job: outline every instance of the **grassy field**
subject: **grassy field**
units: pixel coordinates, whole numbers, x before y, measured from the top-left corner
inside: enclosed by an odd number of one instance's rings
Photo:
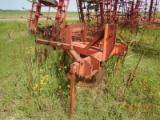
[[[61,70],[59,61],[61,60],[62,51],[52,51],[52,49],[46,46],[35,44],[33,35],[27,33],[27,22],[19,21],[13,21],[11,22],[0,22],[0,104],[0,119],[5,120],[23,119],[26,120],[34,119],[41,120],[49,119],[58,120],[65,120],[70,119],[68,114],[69,102],[69,82],[63,70]],[[120,41],[135,41],[136,45],[135,46],[129,45],[129,50],[127,56],[122,59],[123,63],[120,64],[120,69],[116,77],[115,75],[114,77],[115,57],[110,58],[104,63],[106,71],[104,80],[102,85],[98,88],[86,87],[84,88],[76,87],[75,106],[75,113],[72,119],[75,120],[148,120],[159,120],[160,106],[160,63],[159,65],[160,57],[160,31],[156,30],[139,29],[137,34],[134,30],[127,29],[119,29],[117,36]],[[47,59],[35,55],[35,51],[38,50],[41,52],[41,48],[48,49],[49,55]],[[134,77],[132,84],[128,85],[127,84],[131,72]],[[0,18],[9,18],[10,13],[6,13],[6,17],[0,13]],[[135,74],[133,72],[140,58],[141,60]],[[23,15],[22,13],[17,13],[17,17]],[[65,69],[69,69],[67,65]]]
[[[6,12],[2,11],[4,12],[0,12],[0,19],[21,19],[21,16],[25,18],[28,18],[29,16],[29,12],[25,11],[23,12]],[[78,18],[78,13],[76,12],[69,12],[71,13],[67,14],[67,18]],[[54,18],[56,13],[55,12],[51,12],[50,15],[50,16]],[[43,16],[46,16],[47,14],[47,12],[42,12]]]

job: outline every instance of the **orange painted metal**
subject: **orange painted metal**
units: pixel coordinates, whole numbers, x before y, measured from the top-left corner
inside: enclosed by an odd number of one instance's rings
[[[30,16],[28,22],[28,30],[30,30],[31,24],[31,22],[33,22],[32,18],[33,20],[32,16],[34,11],[34,4],[36,3],[32,2],[32,8],[31,6]]]
[[[71,117],[73,115],[74,103],[74,89],[75,75],[77,75],[80,77],[84,77],[87,79],[91,79],[92,76],[99,71],[101,62],[105,61],[107,59],[113,55],[116,55],[121,56],[127,53],[127,45],[118,43],[116,45],[116,35],[117,25],[115,24],[107,24],[105,25],[105,29],[101,31],[105,34],[101,34],[99,39],[95,39],[90,45],[90,42],[84,42],[87,40],[83,40],[87,37],[81,37],[79,41],[81,42],[76,42],[72,41],[72,34],[79,31],[81,32],[86,30],[85,24],[79,24],[75,25],[68,25],[66,28],[66,39],[65,43],[49,41],[47,40],[36,39],[36,42],[42,44],[49,45],[55,47],[61,48],[68,52],[70,55],[73,62],[70,67],[70,113]],[[104,47],[97,47],[96,44],[103,40],[103,43],[99,43],[100,45]],[[83,58],[82,58],[78,55],[84,55],[87,57]],[[118,66],[117,64],[116,71],[118,70]]]
[[[74,98],[75,84],[75,70],[74,65],[73,63],[70,67],[70,116],[73,116],[74,110]]]
[[[76,25],[68,25],[66,28],[66,39],[65,43],[57,42],[46,40],[36,39],[36,42],[42,44],[48,45],[59,48],[63,49],[69,53],[72,57],[73,58],[71,58],[73,62],[70,67],[70,92],[70,115],[73,115],[74,101],[74,87],[75,75],[78,75],[79,77],[83,77],[91,79],[91,77],[97,72],[93,72],[96,70],[98,72],[100,68],[100,64],[111,56],[114,55],[120,55],[118,56],[124,55],[127,51],[127,45],[123,44],[116,44],[116,35],[117,25],[115,24],[107,24],[105,25],[105,29],[101,31],[104,34],[100,34],[100,37],[92,42],[91,41],[92,44],[89,43],[91,42],[85,42],[86,40],[86,34],[85,37],[80,37],[80,42],[76,42],[72,41],[72,34],[79,31],[81,32],[86,30],[85,24],[78,24]],[[104,47],[97,47],[98,42]],[[82,58],[78,55],[84,55],[87,57],[83,58]],[[104,39],[103,43],[101,43],[99,42],[103,40]],[[115,69],[118,69],[118,65],[117,68]]]
[[[70,115],[72,116],[74,112],[74,94],[75,88],[76,78],[83,78],[91,81],[89,83],[94,83],[92,79],[95,75],[98,80],[103,78],[104,73],[104,69],[102,63],[114,55],[118,56],[115,69],[115,73],[117,73],[120,60],[120,57],[126,54],[128,49],[126,43],[116,43],[116,35],[118,27],[118,23],[125,24],[129,23],[135,26],[140,23],[141,19],[144,18],[141,14],[142,13],[141,8],[144,4],[141,0],[134,1],[106,0],[76,0],[77,4],[78,11],[80,23],[78,24],[65,25],[66,18],[70,0],[58,0],[58,6],[49,6],[48,5],[49,9],[48,14],[46,18],[46,27],[39,27],[39,20],[42,15],[41,13],[42,3],[38,0],[38,3],[32,5],[31,11],[33,11],[35,5],[36,5],[36,9],[34,18],[32,13],[30,15],[30,20],[33,19],[33,25],[32,32],[36,33],[40,33],[46,37],[44,39],[38,36],[36,36],[35,42],[46,45],[50,46],[56,49],[63,49],[64,51],[62,65],[63,68],[65,63],[64,64],[66,53],[70,56],[72,63],[70,66]],[[51,26],[48,24],[50,11],[52,7],[56,7],[57,10],[55,18]],[[149,13],[149,20],[153,22],[151,18],[152,18],[151,13]],[[27,27],[29,28],[31,27],[30,22]],[[151,8],[150,6],[150,12],[152,12]]]
[[[159,2],[158,0],[150,0],[150,2],[141,0],[80,0],[76,0],[80,24],[65,25],[70,0],[57,0],[58,2],[55,1],[55,5],[48,3],[47,4],[41,3],[41,0],[37,0],[37,2],[32,2],[28,24],[28,30],[29,28],[36,36],[35,42],[53,47],[55,50],[59,49],[63,49],[64,53],[62,57],[62,69],[65,64],[66,53],[70,56],[72,63],[70,66],[70,115],[72,116],[74,112],[74,95],[76,79],[77,77],[81,80],[86,79],[86,85],[89,83],[94,83],[94,76],[99,83],[103,78],[104,72],[104,68],[102,64],[105,60],[109,59],[111,56],[116,55],[117,57],[117,61],[115,65],[115,74],[117,74],[121,56],[126,54],[128,49],[126,43],[116,43],[116,35],[118,27],[118,24],[128,25],[139,28],[143,23],[149,23],[144,27],[156,29],[160,29],[156,24],[160,24],[160,20],[158,18],[157,13]],[[40,13],[43,6],[47,6],[49,7],[47,16],[42,16],[44,15]],[[39,23],[40,17],[46,18],[45,26],[40,27]],[[56,8],[56,13],[55,17],[49,17],[51,8]],[[45,38],[45,40],[35,34],[42,34]],[[52,20],[53,24],[49,25],[49,20]],[[80,82],[85,83],[85,80]]]
[[[40,17],[41,9],[41,5],[40,0],[38,0],[37,5],[36,12],[35,12],[34,25],[32,29],[33,33],[34,32],[38,31],[38,22]]]
[[[155,0],[151,0],[150,2],[150,6],[149,11],[148,21],[151,21],[151,16],[152,18],[151,14],[152,16],[153,6],[153,1]]]
[[[127,1],[119,0],[95,0],[97,1],[91,0],[76,0],[77,4],[77,6],[80,22],[83,23],[91,24],[96,27],[92,28],[87,28],[93,31],[93,33],[97,33],[97,28],[101,26],[98,25],[103,25],[103,24],[116,22],[117,23],[126,25],[130,25],[134,27],[138,27],[143,25],[144,22],[147,27],[146,23],[150,24],[154,24],[156,25],[160,23],[158,17],[158,13],[157,15],[159,5],[159,1],[157,0],[144,1],[140,0],[125,0]],[[50,13],[50,8],[55,8],[57,9],[55,17],[55,19],[52,25],[48,25],[48,19],[49,19],[48,15],[46,16],[42,16],[44,15],[40,14],[41,10],[41,8],[45,5],[39,1],[41,0],[38,0],[38,2],[34,2],[32,3],[32,7],[30,11],[30,18],[28,24],[28,29],[31,28],[31,23],[33,23],[32,32],[41,33],[45,36],[49,37],[55,40],[62,39],[63,35],[64,35],[63,30],[65,27],[65,23],[70,0],[58,0],[58,4],[54,6],[52,5],[48,6],[49,8],[48,13]],[[39,26],[39,21],[40,17],[46,18],[46,25],[44,28]],[[51,29],[46,28],[47,24]],[[36,11],[32,10],[36,7]],[[45,34],[50,30],[49,32],[51,33],[47,34]]]

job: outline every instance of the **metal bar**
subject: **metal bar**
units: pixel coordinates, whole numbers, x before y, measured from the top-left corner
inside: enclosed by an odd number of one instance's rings
[[[41,10],[41,5],[40,0],[38,0],[37,6],[35,14],[34,25],[32,29],[34,33],[35,31],[36,33],[38,26],[39,17]]]
[[[82,0],[78,0],[77,3],[79,4],[79,8],[81,17],[81,20],[80,20],[83,24],[84,22],[84,17],[82,5]],[[77,6],[78,6],[78,5],[77,4]]]
[[[153,5],[154,0],[151,0],[150,3],[150,7],[148,17],[148,21],[150,22],[152,17],[152,13]]]
[[[50,7],[51,9],[50,5],[49,7],[46,19],[46,27],[48,24],[48,20],[50,13]]]
[[[134,17],[134,0],[132,0],[131,5],[131,18],[133,21]]]
[[[100,13],[101,17],[101,23],[103,26],[104,22],[104,7],[103,2],[104,1],[100,0],[100,11],[101,15]]]
[[[67,44],[71,44],[72,42],[72,26],[70,25],[66,27],[66,32],[65,41]]]
[[[111,53],[114,48],[116,40],[116,36],[117,26],[116,24],[107,24],[105,27],[104,43],[103,52],[103,61],[105,61],[108,57],[109,59],[109,57]]]
[[[115,22],[117,13],[117,8],[118,0],[115,0],[113,12],[112,17],[112,22]]]
[[[91,55],[97,52],[97,51],[101,51],[101,50],[97,48],[98,49],[86,49],[88,50],[84,49],[85,46],[76,42],[76,43],[71,42],[73,43],[71,44],[63,43],[59,42],[49,41],[48,40],[36,39],[35,42],[37,42],[37,43],[46,45],[59,48],[66,50],[74,49],[78,54],[87,55],[85,56]]]
[[[67,7],[66,8],[64,11],[64,16],[63,16],[61,28],[63,29],[65,27],[65,23],[68,9],[70,1],[71,0],[66,0],[67,2],[66,6],[63,8]],[[61,39],[62,37],[62,32],[61,30],[60,37]]]
[[[74,111],[74,96],[75,86],[74,88],[75,80],[75,76],[74,69],[74,65],[73,63],[70,67],[70,115],[72,118]]]
[[[102,32],[99,36],[89,43],[85,48],[85,49],[89,49],[89,48],[97,43],[102,40],[104,36],[104,32]]]
[[[55,22],[53,26],[52,33],[52,37],[55,37],[55,35],[58,31],[60,27],[60,20],[62,16],[62,9],[64,4],[64,0],[59,0],[57,12],[56,13]],[[57,39],[58,39],[58,38],[57,37]]]
[[[28,29],[30,29],[31,22],[32,18],[32,14],[34,9],[34,2],[32,2],[32,6],[30,12],[30,17],[28,23]]]

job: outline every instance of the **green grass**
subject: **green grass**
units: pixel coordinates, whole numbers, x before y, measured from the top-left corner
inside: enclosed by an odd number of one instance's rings
[[[62,51],[54,51],[50,48],[42,45],[35,44],[33,35],[27,33],[27,22],[14,21],[16,22],[0,22],[0,84],[0,119],[49,119],[58,120],[60,119],[65,120],[70,119],[68,110],[69,106],[69,86],[68,88],[69,81],[66,76],[67,76],[60,68],[60,63],[61,57]],[[138,120],[156,120],[160,119],[159,115],[160,111],[160,71],[159,63],[160,59],[160,45],[159,41],[160,37],[159,35],[160,31],[154,30],[139,30],[138,35],[129,29],[119,29],[118,34],[118,38],[124,41],[136,41],[137,46],[130,46],[129,51],[124,60],[124,64],[120,63],[120,68],[116,77],[113,73],[115,65],[116,57],[112,57],[105,62],[106,73],[103,84],[100,87],[96,88],[89,87],[85,88],[76,87],[75,106],[75,113],[72,119],[77,120],[83,120],[81,119],[89,120],[93,119],[94,120],[125,120],[129,119]],[[135,75],[132,85],[126,87],[126,83],[129,75],[134,69],[142,53],[143,56]],[[42,48],[46,48],[50,51],[47,60],[44,59],[42,63],[40,62],[41,58],[40,56],[35,57],[35,48],[39,50]]]
[[[21,16],[25,18],[28,18],[29,16],[29,12],[25,11],[23,12],[0,12],[0,19],[21,19]],[[78,13],[76,12],[71,12],[67,13],[67,18],[78,18]],[[51,12],[50,15],[50,16],[54,18],[56,13],[55,12]],[[43,16],[46,16],[47,14],[47,12],[42,12]]]

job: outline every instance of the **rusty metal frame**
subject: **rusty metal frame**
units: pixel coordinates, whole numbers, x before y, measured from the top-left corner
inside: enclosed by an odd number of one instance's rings
[[[70,57],[73,63],[70,66],[70,115],[72,116],[74,112],[74,102],[75,80],[76,76],[80,77],[84,77],[86,79],[91,79],[96,73],[100,72],[102,62],[110,58],[111,56],[116,55],[117,59],[115,70],[115,74],[117,73],[120,60],[120,57],[126,54],[128,49],[126,43],[116,43],[116,35],[118,27],[117,23],[125,24],[128,23],[133,26],[137,26],[143,17],[143,16],[137,14],[142,13],[138,8],[144,5],[140,0],[134,1],[106,0],[107,1],[99,0],[95,1],[76,0],[80,22],[79,24],[65,25],[66,17],[70,1],[71,0],[59,0],[56,13],[55,20],[52,27],[51,34],[47,39],[35,38],[37,43],[46,45],[51,46],[58,49],[63,49],[64,51],[63,59],[62,64],[62,68],[64,65],[64,60],[67,53]],[[38,24],[41,13],[41,9],[42,5],[40,0],[38,0],[38,3],[36,3],[36,9],[33,23],[32,32],[39,33],[38,28]],[[154,0],[151,0],[149,12],[148,17],[148,22],[152,22],[152,12],[153,4]],[[31,23],[30,21],[34,18],[32,13],[35,5],[33,2],[30,15],[30,20],[28,24],[28,28],[31,28]],[[49,18],[50,8],[54,6],[49,6],[49,10],[46,19],[46,26],[47,28]],[[122,14],[119,14],[118,8],[121,8],[125,10],[121,10]],[[64,41],[59,41],[59,39],[62,39],[62,33],[64,36]],[[47,35],[44,31],[43,36]],[[97,7],[91,6],[89,7],[89,5],[94,5]],[[90,37],[87,33],[91,33]]]
[[[116,43],[116,35],[117,25],[115,24],[106,24],[103,33],[105,34],[100,35],[100,38],[98,39],[93,40],[92,44],[89,43],[91,42],[86,42],[86,26],[83,22],[82,24],[74,25],[68,25],[66,28],[66,39],[65,43],[50,41],[48,40],[36,39],[36,42],[41,44],[48,45],[54,47],[60,48],[66,51],[72,56],[72,60],[73,62],[70,66],[70,112],[71,116],[73,114],[74,104],[74,91],[75,75],[77,75],[80,77],[91,78],[95,73],[99,71],[100,66],[101,62],[105,61],[107,59],[111,56],[114,55],[121,56],[127,53],[127,46],[126,44]],[[72,41],[72,33],[80,31],[82,35],[79,41],[80,42],[76,42]],[[84,55],[86,56],[85,58],[81,58],[80,55]],[[103,46],[101,47],[97,47],[97,43],[99,43],[100,46]],[[99,42],[103,40],[105,40],[101,43]],[[117,70],[118,68],[118,63],[116,68]]]

